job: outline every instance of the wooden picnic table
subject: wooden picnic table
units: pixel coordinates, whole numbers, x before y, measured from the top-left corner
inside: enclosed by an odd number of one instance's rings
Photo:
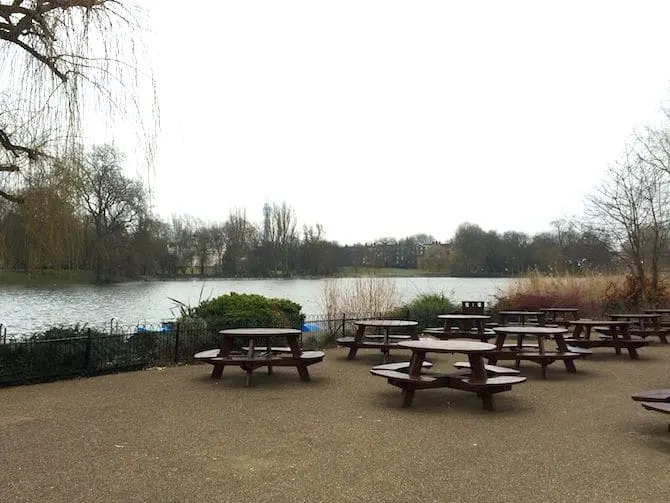
[[[323,360],[325,353],[321,351],[302,351],[300,347],[301,330],[280,328],[238,328],[219,331],[222,343],[220,348],[201,352],[195,355],[196,359],[213,365],[212,378],[220,379],[226,365],[237,365],[247,372],[247,386],[251,386],[252,374],[255,369],[262,367],[268,367],[268,374],[272,374],[272,368],[278,366],[295,366],[302,381],[310,381],[310,376],[307,367]],[[233,339],[242,339],[247,343],[243,351],[233,351]],[[272,345],[276,339],[286,340],[287,347]]]
[[[612,313],[607,315],[612,319],[626,321],[630,321],[629,334],[645,338],[648,336],[655,336],[659,337],[660,342],[664,344],[668,344],[667,333],[667,329],[663,329],[661,321],[662,317],[662,313]]]
[[[565,338],[566,343],[578,347],[588,349],[600,347],[613,347],[616,354],[621,354],[621,349],[628,349],[630,359],[638,359],[637,349],[648,344],[647,341],[637,338],[632,338],[629,331],[630,322],[625,320],[603,320],[581,319],[568,322],[574,329],[572,337]],[[603,335],[598,339],[591,339],[591,333],[594,328]]]
[[[492,328],[497,336],[495,344],[496,349],[487,356],[489,363],[496,364],[498,360],[515,360],[515,364],[518,369],[521,360],[527,360],[540,364],[542,369],[542,377],[547,379],[547,366],[557,360],[563,361],[567,372],[576,372],[574,360],[590,353],[591,352],[569,347],[563,336],[569,330],[562,327],[555,327],[524,325],[517,326],[502,326]],[[546,350],[545,341],[546,337],[553,337],[557,347],[557,350]],[[524,345],[523,336],[534,336],[537,340],[537,345]],[[505,344],[507,335],[517,336],[517,344]]]
[[[498,312],[498,317],[499,315],[501,325],[525,325],[530,323],[542,325],[544,324],[545,313],[541,311],[517,310],[504,310]]]
[[[407,373],[384,368],[384,365],[371,369],[372,374],[387,378],[389,383],[403,390],[402,407],[410,407],[415,391],[419,389],[446,388],[458,389],[475,393],[481,398],[484,409],[494,411],[493,394],[505,391],[511,390],[512,385],[525,382],[527,378],[516,375],[501,375],[491,376],[487,370],[483,358],[489,351],[496,349],[494,345],[477,341],[443,340],[424,340],[399,341],[398,346],[412,350],[412,355]],[[426,356],[428,352],[445,353],[462,353],[468,356],[467,368],[453,373],[438,373],[431,370],[427,370],[425,364]]]
[[[474,314],[460,314],[446,314],[438,315],[438,319],[445,321],[443,327],[424,328],[423,333],[444,340],[463,337],[480,339],[482,342],[486,342],[488,338],[494,336],[493,332],[485,327],[485,322],[491,318],[491,316]]]
[[[410,339],[418,339],[418,322],[409,320],[366,319],[354,321],[354,323],[357,327],[354,337],[342,337],[337,339],[338,344],[350,348],[346,359],[355,359],[358,349],[379,349],[382,353],[382,362],[386,363],[391,349],[399,347],[398,341]],[[403,329],[405,332],[401,334],[391,333],[391,329]],[[369,333],[365,331],[372,328],[376,333]]]
[[[567,327],[570,320],[575,320],[579,319],[579,308],[571,307],[549,307],[540,309],[544,314],[544,320],[545,324],[558,324]]]

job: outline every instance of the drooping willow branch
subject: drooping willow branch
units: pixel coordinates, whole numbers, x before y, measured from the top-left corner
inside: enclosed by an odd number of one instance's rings
[[[122,27],[133,31],[140,26],[137,18],[123,0],[0,0],[0,72],[3,76],[0,85],[7,84],[6,90],[0,89],[0,173],[21,173],[35,161],[58,157],[58,153],[78,145],[82,111],[86,104],[82,100],[101,99],[96,104],[105,103],[113,109],[127,111],[118,102],[118,97],[126,92],[126,83],[136,84],[138,69],[133,65],[135,49],[134,45],[124,53],[125,44],[135,44]],[[3,187],[0,179],[0,198],[16,201],[21,199],[18,195],[8,196],[12,191],[10,187]],[[8,112],[15,102],[27,103],[20,111]],[[119,53],[132,56],[130,63],[115,56]],[[139,113],[139,104],[132,100],[130,105]]]

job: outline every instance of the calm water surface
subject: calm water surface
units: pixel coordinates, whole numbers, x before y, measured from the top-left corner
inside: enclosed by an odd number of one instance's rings
[[[109,326],[112,321],[121,325],[154,324],[174,318],[179,314],[171,298],[195,306],[200,300],[232,292],[261,294],[265,296],[287,298],[302,305],[304,313],[309,315],[325,312],[320,300],[326,279],[262,280],[242,280],[171,281],[161,282],[138,282],[104,286],[83,285],[33,286],[0,286],[0,323],[6,326],[8,335],[32,332],[59,325],[87,324],[96,327]],[[440,293],[457,302],[464,300],[479,300],[492,301],[496,293],[510,283],[510,278],[438,278],[413,277],[409,278],[392,278],[404,303],[423,293]],[[354,282],[354,278],[341,278],[342,283]]]

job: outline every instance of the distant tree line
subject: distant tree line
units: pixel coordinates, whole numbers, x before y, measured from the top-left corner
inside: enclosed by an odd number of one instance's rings
[[[608,269],[616,265],[611,245],[600,235],[567,222],[554,222],[552,231],[532,236],[518,232],[485,231],[475,224],[463,223],[448,243],[440,243],[430,235],[418,234],[402,239],[380,238],[368,243],[342,245],[326,239],[325,230],[321,224],[299,226],[295,211],[286,203],[265,203],[260,222],[251,221],[244,209],[233,210],[223,222],[208,223],[188,215],[174,216],[166,222],[151,214],[147,190],[140,181],[127,177],[122,170],[123,156],[114,146],[102,145],[91,148],[85,156],[57,163],[45,177],[33,173],[20,195],[24,203],[0,203],[0,268],[19,271],[54,270],[92,270],[99,281],[154,277],[173,278],[183,276],[254,277],[326,276],[335,274],[340,268],[388,268],[421,269],[431,273],[459,276],[492,276],[515,275],[534,269],[541,271],[575,271],[590,268]]]

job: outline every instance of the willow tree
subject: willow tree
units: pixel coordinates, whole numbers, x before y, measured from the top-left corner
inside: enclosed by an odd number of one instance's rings
[[[67,163],[68,159],[81,158],[84,144],[88,142],[100,142],[101,138],[90,138],[88,133],[123,122],[141,126],[136,130],[140,135],[141,151],[152,153],[154,123],[146,124],[145,117],[156,118],[153,79],[145,72],[148,67],[141,35],[146,14],[139,8],[121,0],[0,0],[0,205],[16,203],[23,206],[22,213],[44,212],[45,183],[57,177],[60,196],[70,198],[64,191],[69,187],[74,191],[77,163]],[[26,225],[26,237],[40,230]],[[72,165],[71,172],[63,168]],[[128,126],[118,130],[127,131]]]
[[[151,77],[138,69],[147,67],[142,47],[136,35],[142,30],[144,15],[140,9],[120,0],[0,0],[0,198],[17,203],[26,202],[21,193],[22,185],[34,169],[48,167],[56,159],[76,153],[85,139],[82,135],[82,125],[86,116],[99,123],[120,118],[143,124],[148,102],[153,113],[153,93],[142,99],[142,88],[149,82],[147,89],[154,89]]]

